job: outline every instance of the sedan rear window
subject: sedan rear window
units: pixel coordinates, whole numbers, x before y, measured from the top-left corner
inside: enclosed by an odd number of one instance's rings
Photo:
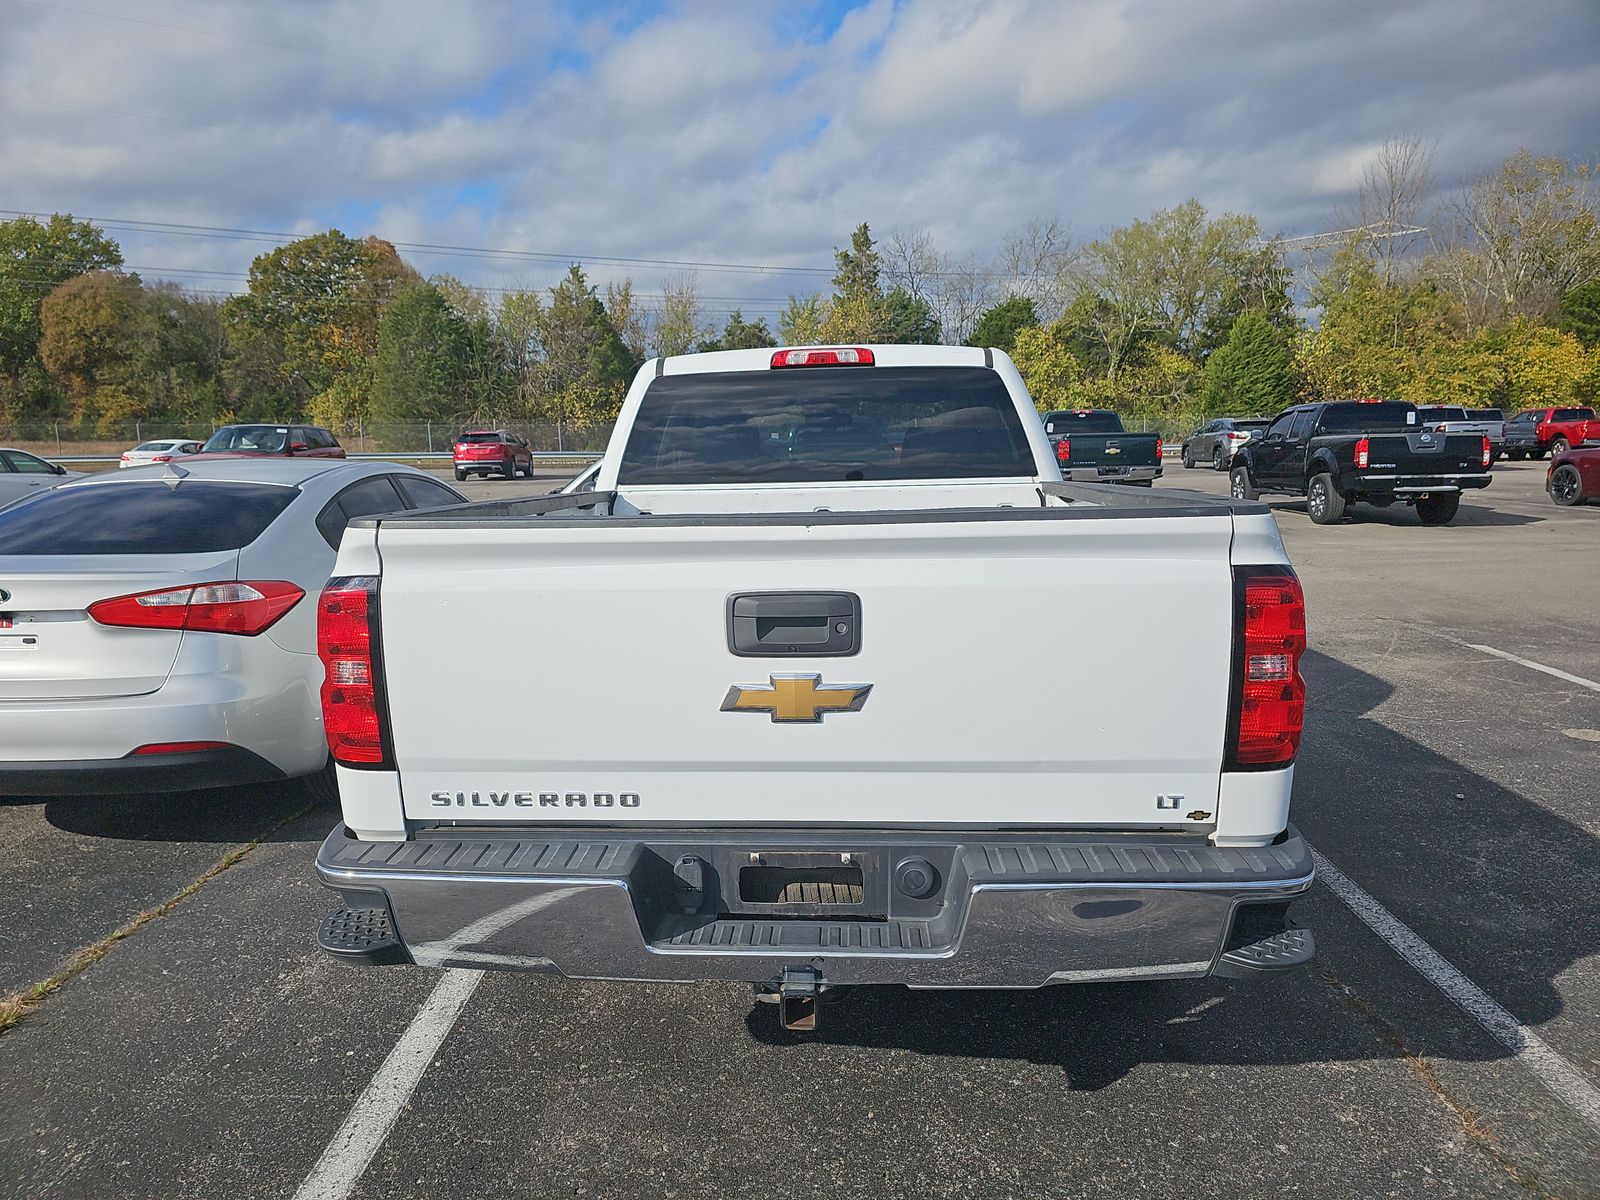
[[[466,433],[461,436],[460,442],[466,444],[497,443],[501,442],[503,436],[498,433],[488,433],[479,432],[475,433]]]
[[[0,556],[73,555],[160,555],[213,552],[242,548],[260,535],[299,495],[297,488],[262,484],[188,480],[174,487],[161,480],[60,487],[0,511]]]
[[[982,367],[831,367],[664,376],[653,381],[640,404],[618,473],[624,484],[669,484],[780,483],[1033,476],[1034,460],[1018,410],[997,373]]]

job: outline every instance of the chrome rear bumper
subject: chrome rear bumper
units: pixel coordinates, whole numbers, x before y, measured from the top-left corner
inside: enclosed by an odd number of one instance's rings
[[[407,841],[371,842],[351,838],[341,824],[325,841],[316,859],[319,875],[362,919],[339,913],[336,929],[361,928],[354,941],[324,924],[323,949],[350,961],[532,970],[593,979],[771,981],[803,969],[825,984],[900,983],[925,987],[1036,987],[1051,983],[1255,974],[1299,965],[1312,956],[1311,935],[1286,923],[1283,910],[1313,882],[1310,849],[1292,828],[1279,844],[1260,848],[1217,848],[1194,836],[826,830],[592,830],[434,830]],[[774,863],[823,860],[849,863],[859,884],[852,904],[765,903],[751,899],[743,871]]]

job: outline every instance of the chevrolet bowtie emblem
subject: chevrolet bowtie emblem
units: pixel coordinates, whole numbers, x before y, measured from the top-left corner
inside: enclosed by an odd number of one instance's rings
[[[722,711],[735,712],[769,713],[773,722],[819,723],[827,712],[856,712],[862,708],[872,688],[872,684],[822,686],[819,674],[773,675],[769,677],[770,685],[732,685],[721,706]]]

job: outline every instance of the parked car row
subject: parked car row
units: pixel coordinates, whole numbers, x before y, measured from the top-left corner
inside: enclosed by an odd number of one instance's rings
[[[1600,422],[1591,406],[1531,409],[1516,414],[1506,422],[1506,455],[1514,461],[1526,458],[1539,459],[1548,454],[1559,456],[1574,446],[1581,446],[1588,440],[1600,440]]]
[[[390,463],[191,455],[184,460],[71,480],[0,510],[0,696],[8,736],[0,740],[0,795],[160,791],[305,777],[328,794],[333,787],[328,748],[316,704],[325,673],[316,653],[316,605],[347,523],[356,517],[465,502],[457,491],[418,470]]]

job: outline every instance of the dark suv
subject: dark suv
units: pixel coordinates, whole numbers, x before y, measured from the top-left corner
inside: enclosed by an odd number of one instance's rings
[[[470,472],[485,476],[496,472],[507,479],[513,479],[520,470],[528,477],[532,477],[531,447],[526,441],[514,434],[503,430],[464,431],[454,445],[452,454],[456,481],[463,481]]]
[[[240,424],[221,427],[204,443],[198,455],[190,456],[186,461],[201,457],[244,457],[267,456],[311,457],[344,459],[347,455],[330,431],[320,427],[284,424]]]

